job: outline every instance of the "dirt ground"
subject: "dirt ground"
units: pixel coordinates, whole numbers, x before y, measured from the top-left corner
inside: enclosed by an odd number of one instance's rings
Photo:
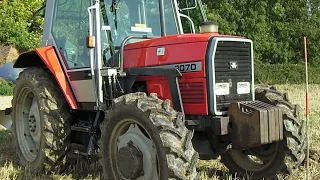
[[[1,66],[6,63],[10,62],[16,59],[19,55],[19,53],[17,49],[12,46],[8,45],[7,45],[0,43],[0,66]]]

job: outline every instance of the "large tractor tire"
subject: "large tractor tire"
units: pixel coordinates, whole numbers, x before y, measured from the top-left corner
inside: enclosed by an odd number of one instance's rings
[[[113,109],[106,112],[105,119],[101,125],[101,138],[99,141],[101,161],[103,169],[104,175],[107,179],[132,179],[165,180],[169,179],[184,180],[193,180],[199,178],[196,169],[196,165],[199,155],[194,149],[191,141],[193,136],[193,132],[188,130],[184,124],[184,118],[182,113],[178,113],[172,109],[168,100],[164,101],[160,100],[154,93],[149,96],[139,91],[138,93],[128,94],[115,99]]]
[[[221,157],[223,162],[227,167],[231,173],[236,173],[243,177],[247,177],[250,179],[274,178],[277,173],[288,174],[292,174],[305,159],[305,138],[302,132],[303,122],[298,116],[298,106],[295,106],[289,103],[287,94],[282,94],[281,92],[277,91],[275,87],[262,85],[257,85],[255,88],[255,93],[256,99],[266,103],[274,105],[284,110],[284,114],[283,118],[284,122],[284,140],[274,143],[255,148],[245,150],[241,151],[237,150],[230,150]]]
[[[71,120],[71,116],[69,112],[69,107],[60,89],[51,73],[47,70],[39,68],[28,68],[21,72],[16,82],[12,103],[12,117],[13,123],[12,127],[13,137],[13,143],[21,165],[33,172],[39,172],[44,170],[57,172],[65,168],[66,162],[66,156],[70,146],[69,140],[70,128],[69,124]]]

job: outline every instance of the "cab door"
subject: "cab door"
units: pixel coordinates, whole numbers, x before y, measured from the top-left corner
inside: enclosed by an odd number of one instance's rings
[[[90,50],[86,46],[86,39],[89,34],[89,20],[88,7],[93,6],[93,0],[55,0],[54,6],[55,8],[52,21],[52,36],[60,58],[62,63],[61,64],[65,70],[66,74],[67,75],[75,97],[79,104],[79,108],[85,110],[93,110],[96,104],[96,100],[94,85],[91,75],[90,64]]]

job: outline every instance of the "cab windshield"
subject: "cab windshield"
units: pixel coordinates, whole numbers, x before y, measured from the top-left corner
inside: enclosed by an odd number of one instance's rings
[[[106,28],[104,29],[109,29],[112,42],[115,47],[120,46],[121,42],[128,36],[133,35],[161,36],[160,14],[159,11],[159,0],[104,0],[101,2],[102,22]],[[166,27],[166,34],[169,35],[174,34],[178,34],[178,30],[174,10],[175,9],[171,1],[172,0],[164,0],[165,17]]]

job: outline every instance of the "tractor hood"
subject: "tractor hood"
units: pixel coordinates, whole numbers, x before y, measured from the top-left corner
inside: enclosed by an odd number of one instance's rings
[[[217,33],[204,33],[202,34],[191,34],[173,35],[155,38],[150,40],[146,40],[138,42],[127,44],[125,48],[123,65],[125,69],[127,68],[146,67],[150,67],[166,65],[175,65],[183,63],[194,62],[198,62],[203,61],[201,69],[205,69],[204,61],[207,53],[207,49],[209,41],[214,37],[225,37],[234,38],[238,39],[243,37],[225,35],[221,35]],[[198,72],[198,77],[205,77],[205,71],[200,71],[202,72]],[[192,76],[197,77],[193,74]]]
[[[179,44],[183,44],[199,42],[208,42],[211,37],[230,37],[243,38],[239,36],[223,35],[221,35],[217,33],[204,33],[202,34],[187,34],[171,35],[163,37],[161,37],[149,40],[142,41],[135,43],[133,43],[126,45],[125,49],[128,50],[144,48],[152,47],[156,47],[170,45]]]

